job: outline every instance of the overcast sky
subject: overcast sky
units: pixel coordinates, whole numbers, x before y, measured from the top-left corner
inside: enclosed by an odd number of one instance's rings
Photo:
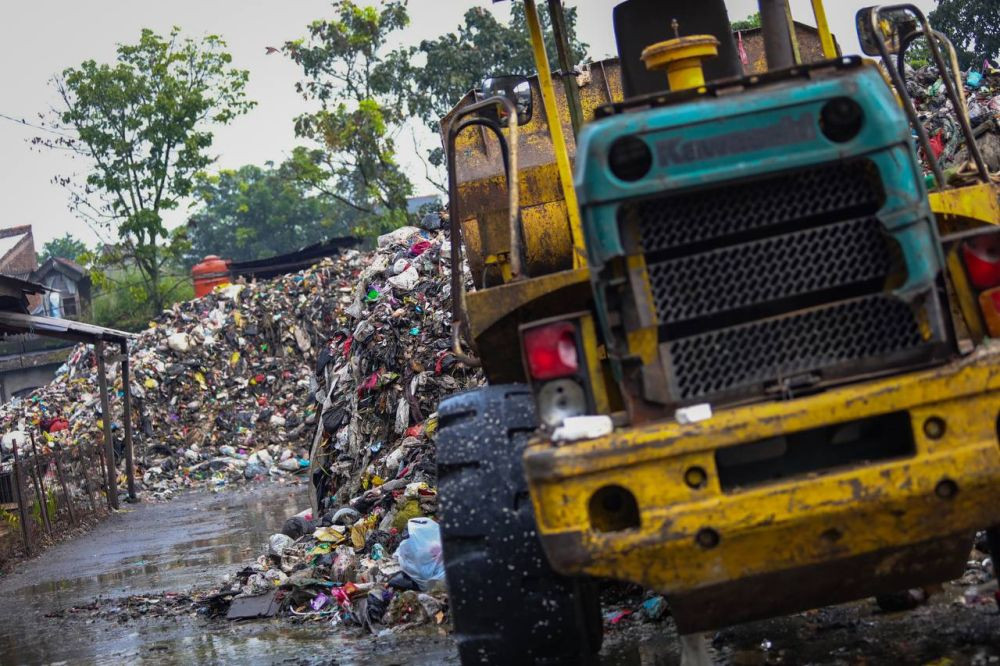
[[[49,80],[57,72],[91,58],[109,63],[114,57],[116,43],[135,41],[144,26],[164,34],[175,24],[193,37],[218,33],[227,41],[236,66],[250,70],[249,95],[259,106],[229,126],[216,130],[212,152],[219,157],[215,168],[234,168],[244,164],[282,160],[296,143],[292,129],[292,118],[311,107],[292,89],[300,74],[295,65],[281,55],[266,55],[266,46],[280,46],[285,40],[304,36],[306,23],[331,14],[328,0],[173,0],[164,3],[147,0],[49,0],[45,2],[6,3],[0,31],[0,115],[31,121],[57,101]],[[54,175],[75,171],[78,165],[59,152],[38,153],[26,142],[38,132],[0,117],[0,197],[3,201],[1,227],[32,223],[38,248],[46,241],[69,232],[92,244],[96,237],[67,208],[65,191],[49,182]],[[494,4],[488,0],[409,0],[412,24],[400,38],[410,44],[456,29],[466,8],[479,5],[506,18],[511,3]],[[615,53],[610,17],[612,8],[619,0],[567,0],[567,4],[580,6],[579,32],[595,60]],[[875,3],[871,0],[828,0],[826,5],[832,27],[846,54],[858,52],[852,17],[858,8]],[[418,195],[435,191],[423,178],[423,166],[405,154],[414,152],[409,134],[399,137],[402,162],[409,167]],[[731,20],[741,19],[756,10],[756,0],[732,0],[728,3]],[[813,24],[810,1],[791,0],[794,18]],[[927,11],[935,5],[934,0],[919,0],[915,3]]]

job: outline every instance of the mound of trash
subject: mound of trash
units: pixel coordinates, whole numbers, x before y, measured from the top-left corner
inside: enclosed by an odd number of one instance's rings
[[[444,235],[430,236],[406,227],[379,239],[379,248],[358,275],[315,358],[316,402],[322,407],[311,447],[313,507],[286,521],[283,531],[272,536],[257,561],[228,578],[216,592],[200,601],[208,615],[238,619],[279,615],[362,626],[374,632],[376,625],[404,626],[445,622],[447,608],[440,537],[434,517],[437,507],[434,444],[437,405],[444,396],[482,384],[481,372],[461,366],[450,351],[450,245]]]
[[[944,83],[936,66],[928,65],[917,69],[906,67],[907,90],[913,100],[929,138],[932,150],[951,181],[960,182],[967,178],[972,170],[968,164],[971,158],[967,149],[956,112],[947,96]],[[962,83],[968,107],[970,124],[987,166],[992,173],[1000,170],[1000,70],[987,60],[980,68],[973,68],[963,74]]]
[[[410,482],[434,486],[433,413],[442,395],[482,382],[480,374],[458,365],[448,351],[450,328],[450,245],[446,233],[436,228],[404,227],[380,238],[374,252],[349,250],[305,270],[268,281],[233,284],[166,310],[130,344],[136,479],[144,498],[169,498],[177,489],[203,483],[218,487],[238,481],[307,474],[313,449],[324,462],[317,475],[322,500],[364,492],[389,496]],[[42,451],[83,449],[94,455],[103,441],[95,352],[91,346],[79,345],[51,384],[0,408],[0,423],[22,443],[30,430]],[[107,364],[119,489],[124,487],[124,436],[120,420],[123,390],[117,364]],[[368,514],[387,500],[373,497],[362,508]],[[419,513],[409,504],[406,515]]]

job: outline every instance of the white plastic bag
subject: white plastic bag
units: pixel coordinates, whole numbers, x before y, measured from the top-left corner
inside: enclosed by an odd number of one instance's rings
[[[428,589],[433,582],[444,579],[444,566],[439,525],[429,518],[413,518],[407,522],[408,538],[402,541],[395,554],[401,569],[417,583],[423,591]]]
[[[293,544],[294,540],[282,533],[276,533],[269,536],[268,555],[277,557],[281,557],[285,550]]]

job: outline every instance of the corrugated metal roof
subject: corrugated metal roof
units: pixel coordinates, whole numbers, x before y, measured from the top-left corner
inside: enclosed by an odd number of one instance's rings
[[[13,333],[35,333],[39,335],[63,338],[79,342],[86,342],[91,343],[99,341],[115,342],[119,343],[127,341],[137,336],[132,333],[71,320],[11,312],[0,311],[0,332]]]
[[[13,290],[19,290],[25,293],[44,293],[51,290],[44,285],[24,279],[18,276],[0,273],[0,285]]]

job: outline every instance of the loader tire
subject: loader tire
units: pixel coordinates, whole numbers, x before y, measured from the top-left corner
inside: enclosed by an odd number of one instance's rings
[[[453,396],[440,404],[437,443],[438,484],[443,552],[455,635],[462,664],[543,664],[584,663],[600,650],[602,628],[599,599],[594,581],[557,575],[549,566],[536,531],[534,514],[521,467],[521,456],[529,435],[536,427],[534,400],[530,390],[517,384],[484,388]]]

